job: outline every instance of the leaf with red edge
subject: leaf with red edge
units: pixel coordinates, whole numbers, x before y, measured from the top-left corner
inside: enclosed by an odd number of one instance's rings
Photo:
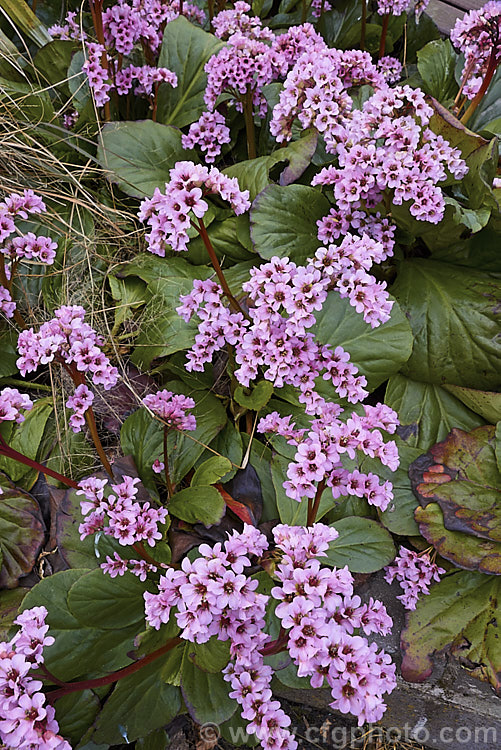
[[[2,485],[3,492],[0,496],[0,548],[3,558],[0,574],[0,588],[15,588],[20,578],[31,571],[44,541],[46,530],[39,505],[31,495],[3,480]]]
[[[418,458],[410,467],[411,486],[423,508],[432,502],[438,503],[443,513],[445,529],[501,543],[501,475],[496,461],[495,446],[495,427],[488,425],[477,428],[470,433],[457,429],[452,430],[446,440],[433,446],[427,454]]]
[[[477,677],[489,681],[499,691],[501,683],[501,651],[499,645],[501,618],[501,583],[500,578],[459,570],[431,587],[430,594],[419,599],[416,610],[407,615],[406,625],[401,635],[401,646],[403,653],[401,672],[405,680],[412,682],[422,682],[433,672],[433,655],[446,651],[453,652],[474,671]]]
[[[249,508],[245,505],[233,499],[229,493],[225,491],[222,485],[217,484],[215,486],[221,495],[227,507],[245,523],[256,526],[257,524]]]

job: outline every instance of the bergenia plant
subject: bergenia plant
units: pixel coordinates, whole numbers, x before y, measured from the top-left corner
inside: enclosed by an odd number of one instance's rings
[[[0,84],[10,107],[4,132],[7,169],[0,179],[0,342],[0,587],[8,591],[0,604],[2,626],[0,744],[8,750],[120,748],[163,750],[180,729],[179,714],[188,714],[198,750],[214,747],[202,731],[210,724],[227,743],[293,750],[301,744],[282,688],[327,689],[325,707],[361,726],[385,721],[386,702],[400,678],[425,680],[432,672],[433,653],[460,651],[477,673],[499,690],[498,578],[501,573],[499,428],[499,248],[501,196],[497,144],[501,115],[497,101],[501,1],[464,14],[445,40],[427,13],[426,3],[349,0],[341,11],[326,0],[292,0],[286,4],[172,0],[88,0],[61,16],[46,6],[38,19],[36,1],[11,21],[17,33],[5,41]],[[402,666],[384,640],[398,635],[394,611],[405,617]]]

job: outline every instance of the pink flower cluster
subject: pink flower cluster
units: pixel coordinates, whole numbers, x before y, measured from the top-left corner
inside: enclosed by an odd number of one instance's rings
[[[443,218],[445,207],[444,196],[438,184],[446,179],[449,172],[457,179],[464,177],[468,170],[459,150],[452,147],[443,137],[432,132],[427,126],[433,113],[422,92],[407,86],[398,86],[392,89],[386,87],[379,90],[365,102],[361,110],[353,110],[344,137],[341,133],[336,148],[338,166],[325,167],[311,182],[315,185],[332,185],[337,210],[342,214],[374,208],[387,193],[394,205],[410,202],[409,212],[418,220],[437,223]]]
[[[429,586],[432,580],[438,581],[446,571],[430,560],[429,551],[420,554],[401,546],[398,554],[393,563],[385,568],[386,573],[385,580],[390,584],[396,578],[405,593],[397,597],[407,610],[415,610],[420,596],[429,594]]]
[[[378,0],[378,4],[377,11],[379,15],[391,15],[398,16],[413,6],[417,20],[425,10],[430,0]]]
[[[81,509],[84,516],[90,515],[79,527],[80,538],[82,539],[101,531],[117,540],[122,546],[130,546],[138,543],[147,542],[152,548],[162,536],[162,532],[158,529],[159,524],[165,524],[169,512],[164,508],[155,509],[147,502],[141,504],[135,500],[138,490],[137,485],[141,479],[128,476],[124,476],[121,482],[110,486],[113,494],[104,495],[105,488],[108,483],[107,479],[102,480],[95,477],[91,477],[80,482],[77,494],[85,496],[85,500],[81,500]]]
[[[47,635],[48,627],[44,622],[48,611],[43,607],[34,607],[21,613],[13,622],[21,628],[9,642],[0,643],[0,743],[8,750],[71,750],[71,746],[58,734],[59,728],[53,707],[45,704],[45,695],[41,692],[42,682],[33,678],[31,672],[44,662],[43,648],[54,644],[54,638]]]
[[[196,416],[186,413],[195,407],[195,402],[192,398],[177,394],[165,389],[154,394],[150,394],[142,399],[142,403],[165,422],[168,429],[185,430],[187,431],[196,429]]]
[[[17,389],[7,387],[0,390],[0,423],[6,421],[15,421],[22,424],[26,416],[20,410],[30,411],[34,405],[28,395],[20,393]]]
[[[377,64],[377,68],[383,75],[388,84],[396,83],[401,78],[403,67],[401,63],[397,58],[390,56],[385,56],[380,58]]]
[[[391,482],[386,481],[381,484],[376,474],[364,474],[357,470],[349,471],[342,466],[343,455],[354,460],[358,451],[372,458],[376,457],[393,471],[398,467],[399,459],[395,441],[384,442],[380,428],[392,434],[398,424],[398,418],[393,410],[382,404],[375,406],[364,405],[364,417],[353,413],[344,423],[338,418],[343,410],[337,405],[328,403],[323,406],[321,415],[312,421],[309,429],[297,429],[290,416],[282,417],[275,411],[260,420],[257,428],[260,433],[273,432],[286,438],[288,443],[297,447],[294,462],[290,463],[287,472],[288,479],[283,485],[287,495],[300,503],[305,497],[314,498],[320,483],[330,488],[335,499],[348,495],[366,498],[369,504],[384,511],[393,498]]]
[[[137,43],[144,43],[154,54],[159,51],[163,36],[165,25],[179,16],[180,8],[179,0],[134,0],[131,5],[127,0],[118,0],[115,4],[106,9],[103,14],[103,26],[106,46],[124,55],[130,55]],[[205,13],[195,5],[188,2],[183,2],[183,15],[201,24],[205,23]]]
[[[3,256],[0,263],[4,263],[5,275],[10,278],[11,269],[9,264],[20,260],[31,261],[51,265],[54,261],[57,244],[48,237],[38,236],[31,232],[23,236],[10,237],[16,232],[20,233],[15,224],[15,218],[27,219],[29,214],[42,213],[46,211],[46,207],[42,199],[31,190],[24,190],[22,195],[14,193],[6,197],[0,204],[0,252]],[[16,304],[9,289],[0,285],[0,311],[8,318],[12,318],[16,309]]]
[[[347,233],[339,246],[331,244],[326,248],[319,248],[310,263],[321,274],[323,279],[328,280],[327,289],[336,289],[342,298],[347,298],[358,313],[363,314],[364,320],[374,328],[389,320],[393,303],[389,300],[385,282],[377,282],[375,278],[367,272],[374,263],[379,263],[393,253],[385,249],[383,244],[371,238],[369,234],[363,233],[360,237]]]
[[[86,72],[97,106],[100,107],[110,100],[110,94],[114,88],[119,95],[127,95],[133,86],[133,82],[137,80],[137,85],[134,89],[134,94],[151,97],[155,86],[162,82],[169,83],[174,89],[177,85],[177,75],[166,68],[159,68],[147,65],[140,66],[132,65],[122,68],[117,67],[113,59],[106,51],[103,45],[90,42],[87,46],[87,59],[81,68]],[[107,67],[103,66],[103,59],[106,60]]]
[[[20,356],[16,364],[22,375],[37,370],[39,366],[56,360],[69,370],[75,370],[81,373],[87,373],[95,385],[102,385],[106,391],[116,385],[118,378],[118,371],[100,349],[104,342],[92,327],[84,321],[85,311],[83,307],[77,305],[63,306],[54,312],[55,317],[41,326],[37,333],[32,328],[22,331],[18,338],[18,348]]]
[[[231,139],[230,131],[225,122],[225,118],[216,110],[213,112],[204,112],[198,120],[190,126],[189,131],[187,135],[182,135],[182,142],[183,148],[188,149],[198,146],[205,155],[205,162],[212,163],[221,152],[221,148],[223,144],[230,143]]]
[[[290,719],[272,697],[270,686],[273,670],[263,662],[267,654],[288,650],[301,676],[311,676],[312,685],[321,686],[325,677],[331,688],[334,707],[354,713],[361,722],[379,720],[385,708],[381,695],[395,687],[394,669],[388,656],[353,632],[361,627],[366,634],[387,632],[392,623],[382,604],[372,600],[363,606],[359,597],[353,597],[352,577],[346,568],[341,570],[322,568],[316,558],[323,556],[337,534],[336,530],[321,523],[308,528],[279,525],[273,531],[276,547],[272,556],[281,556],[274,575],[280,584],[271,590],[271,597],[257,592],[258,580],[245,575],[254,557],[266,556],[269,545],[265,535],[247,524],[241,533],[234,532],[223,545],[219,543],[212,547],[204,544],[199,547],[200,557],[191,562],[185,558],[179,570],[169,569],[159,580],[159,594],[144,593],[146,621],[156,629],[169,621],[173,607],[183,640],[205,644],[211,637],[230,642],[230,662],[223,672],[232,689],[229,695],[240,704],[242,717],[248,722],[247,731],[255,734],[264,749],[296,750],[297,743],[289,731]],[[287,635],[275,641],[265,632],[267,607],[275,603],[279,602],[276,613]]]
[[[113,557],[106,555],[106,562],[100,565],[101,569],[112,578],[119,576],[123,576],[126,572],[130,572],[144,582],[149,573],[156,573],[159,567],[143,559],[138,560],[134,559],[124,559],[115,551]],[[165,564],[160,564],[161,567],[166,567]]]
[[[478,10],[473,10],[465,14],[463,18],[458,18],[450,36],[452,44],[465,55],[465,60],[461,82],[463,93],[472,100],[482,84],[489,65],[496,67],[501,61],[501,0],[491,0]]]
[[[298,669],[298,677],[310,677],[311,687],[322,687],[325,679],[330,688],[333,700],[330,706],[334,709],[357,716],[359,727],[366,722],[372,723],[380,720],[386,708],[382,696],[396,687],[395,668],[389,655],[377,649],[376,643],[369,644],[363,636],[354,633],[361,629],[367,635],[373,633],[386,634],[390,632],[392,621],[382,603],[371,598],[369,604],[362,604],[360,597],[353,595],[353,579],[347,568],[339,569],[322,568],[316,558],[325,556],[329,545],[338,535],[336,530],[321,523],[307,529],[280,525],[272,529],[276,544],[283,554],[274,574],[281,584],[272,589],[271,596],[280,602],[274,612],[288,634],[287,649]]]
[[[170,181],[166,183],[164,194],[156,187],[151,199],[142,200],[138,217],[149,225],[150,231],[146,236],[149,251],[160,256],[165,256],[166,245],[170,245],[174,251],[186,251],[189,238],[188,230],[192,224],[196,225],[191,218],[190,213],[200,220],[208,209],[208,204],[204,199],[207,195],[216,194],[228,202],[238,216],[250,208],[249,191],[240,191],[237,179],[227,177],[215,167],[210,168],[187,161],[176,162],[175,168],[170,170]]]
[[[273,63],[270,45],[262,39],[250,38],[240,32],[236,32],[229,39],[227,45],[209,59],[205,66],[205,70],[207,74],[207,85],[204,96],[205,102],[210,112],[214,110],[219,96],[223,93],[231,93],[234,98],[235,106],[238,111],[243,112],[243,101],[247,94],[251,97],[254,107],[261,117],[265,117],[267,110],[267,102],[261,91],[264,85],[272,82],[277,77],[278,72]]]
[[[84,39],[87,37],[86,33],[80,26],[77,12],[69,11],[66,16],[63,24],[54,24],[47,29],[51,37],[63,40],[77,40]]]
[[[201,321],[194,345],[187,355],[187,369],[202,371],[205,362],[210,361],[214,352],[228,343],[235,347],[235,360],[239,367],[234,374],[242,385],[247,386],[257,377],[259,367],[264,369],[264,376],[279,388],[286,384],[296,387],[300,390],[299,398],[309,414],[320,413],[326,403],[315,391],[315,379],[323,373],[323,378],[332,382],[339,396],[353,403],[366,396],[364,376],[357,376],[357,368],[349,362],[349,355],[339,346],[335,352],[317,342],[314,335],[307,330],[315,323],[314,312],[321,309],[331,282],[329,275],[323,273],[315,266],[316,260],[304,267],[298,266],[287,258],[275,258],[268,263],[251,270],[251,279],[242,286],[251,304],[247,321],[240,312],[234,313],[223,304],[222,289],[212,281],[196,281],[192,292],[180,298],[182,304],[176,310],[186,322],[196,313]]]
[[[85,423],[85,419],[84,415],[87,410],[92,404],[94,400],[94,395],[85,384],[81,384],[75,389],[74,394],[70,397],[66,403],[66,407],[73,410],[74,413],[70,416],[70,425],[74,433],[79,433]]]
[[[251,5],[243,0],[237,0],[232,9],[226,9],[218,13],[214,18],[212,24],[215,36],[223,40],[229,40],[235,34],[239,33],[245,36],[249,39],[267,40],[271,41],[275,38],[273,32],[269,29],[262,26],[261,19],[257,16],[249,16],[248,13],[251,9]]]
[[[347,90],[353,87],[367,84],[376,89],[386,85],[382,74],[373,63],[369,53],[352,50],[343,51],[328,48],[322,39],[313,38],[310,47],[294,61],[294,66],[287,76],[278,104],[274,108],[270,128],[272,134],[279,143],[291,139],[293,123],[297,118],[302,129],[314,127],[323,135],[328,150],[332,152],[336,151],[338,141],[348,140],[347,130],[352,116],[353,101]]]

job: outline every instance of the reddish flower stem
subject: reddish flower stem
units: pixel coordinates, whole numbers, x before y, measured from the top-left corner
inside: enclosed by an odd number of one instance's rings
[[[380,41],[379,52],[378,56],[380,60],[384,56],[385,52],[386,39],[387,35],[388,28],[390,16],[389,12],[383,17],[383,21]]]
[[[240,312],[246,317],[248,317],[242,309],[238,302],[232,294],[220,265],[204,224],[202,217],[197,225],[193,220],[191,225],[196,228],[202,238],[212,264],[222,288],[225,295],[229,301],[230,305],[236,312]]]
[[[105,42],[104,35],[102,14],[103,0],[89,0],[89,4],[91,13],[94,30],[99,44],[105,47]],[[111,119],[109,101],[104,104],[105,119],[108,123]],[[108,60],[106,51],[103,51],[101,62],[102,67],[108,72]]]
[[[168,498],[170,501],[170,499],[174,493],[174,487],[170,476],[168,456],[168,448],[167,441],[169,429],[167,426],[164,426],[163,443],[164,468]]]
[[[498,66],[498,63],[496,57],[496,47],[492,48],[485,76],[481,86],[468,108],[461,118],[460,122],[465,125],[471,117],[477,108],[486,92]]]
[[[85,417],[90,434],[96,449],[104,468],[110,477],[113,477],[112,468],[101,443],[98,432],[94,412],[92,406],[89,406],[85,412]],[[78,371],[74,365],[68,365],[64,362],[63,365],[71,377],[76,387],[86,383],[86,379],[84,374]]]
[[[367,10],[367,0],[362,0],[362,5],[361,26],[361,30],[360,47],[361,51],[365,51],[366,30]]]
[[[47,696],[51,703],[60,698],[71,693],[106,686],[118,681],[138,671],[144,667],[167,653],[180,643],[182,642],[182,638],[176,637],[171,639],[161,647],[128,666],[114,672],[103,677],[91,679],[70,683],[66,683],[59,689],[48,693]]]
[[[319,506],[322,495],[326,485],[324,480],[321,480],[318,485],[313,503],[308,502],[307,526],[311,526],[315,521]]]
[[[253,105],[253,89],[248,85],[245,96],[242,101],[246,132],[248,156],[249,159],[253,159],[257,156],[255,141],[254,116]]]
[[[6,457],[19,462],[36,470],[39,472],[52,477],[72,488],[78,489],[78,483],[71,479],[49,468],[44,466],[12,448],[6,443],[2,436],[0,436],[0,454]]]
[[[149,555],[144,546],[143,542],[137,542],[132,545],[132,547],[137,553],[140,557],[150,564],[157,566],[157,562]]]

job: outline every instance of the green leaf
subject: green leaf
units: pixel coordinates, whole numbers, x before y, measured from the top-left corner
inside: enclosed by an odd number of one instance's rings
[[[449,576],[431,587],[430,594],[419,600],[415,611],[409,613],[406,626],[402,632],[401,641],[404,656],[401,669],[403,678],[412,682],[421,682],[429,676],[433,669],[433,655],[447,650],[460,653],[462,658],[467,658],[476,665],[475,676],[485,679],[485,675],[497,690],[500,686],[501,658],[499,625],[501,621],[501,581],[496,577],[462,571]]]
[[[71,693],[58,699],[55,704],[56,716],[59,726],[59,733],[75,747],[85,734],[94,721],[100,709],[100,702],[97,696],[90,690],[84,690],[84,691]]]
[[[430,42],[417,52],[418,70],[424,83],[423,90],[428,94],[442,102],[453,98],[457,92],[458,88],[455,78],[455,68],[457,60],[457,56],[449,40],[438,39]]]
[[[274,256],[288,257],[299,265],[314,255],[319,245],[316,222],[329,213],[330,205],[326,197],[318,190],[312,187],[303,185],[271,185],[262,191],[254,201],[250,214],[251,237],[256,251],[262,258],[269,259]]]
[[[322,13],[318,23],[318,29],[321,34],[327,43],[329,47],[334,47],[344,49],[344,41],[347,34],[361,18],[361,4],[352,2],[352,0],[341,0],[341,2],[336,2],[336,7],[332,10]]]
[[[144,600],[143,595],[148,586],[131,573],[127,572],[122,576],[113,579],[99,568],[84,575],[72,585],[67,600],[70,611],[82,625],[90,627],[98,625],[102,630],[124,628],[144,620]]]
[[[239,240],[238,233],[239,217],[231,216],[222,221],[213,221],[208,228],[208,234],[212,245],[218,258],[225,259],[232,261],[240,261],[255,257],[254,253],[248,251]],[[190,241],[186,257],[190,262],[195,264],[199,269],[202,264],[208,263],[208,255],[206,247],[201,237],[197,236]]]
[[[237,708],[236,702],[228,696],[229,688],[229,683],[225,682],[222,674],[212,674],[198,669],[185,652],[182,663],[181,682],[181,691],[187,708],[190,715],[197,723],[202,724],[208,722],[218,724],[230,718]]]
[[[35,68],[44,81],[52,85],[61,84],[61,87],[65,93],[70,94],[67,82],[67,74],[68,68],[71,62],[71,57],[75,47],[75,42],[67,40],[56,40],[50,42],[40,49],[34,57],[33,62]]]
[[[125,279],[119,279],[113,276],[109,276],[108,279],[112,296],[116,303],[114,326],[116,330],[123,323],[131,318],[131,310],[135,310],[145,304],[146,300],[146,283],[138,278],[132,277]]]
[[[204,94],[207,84],[207,76],[204,70],[205,62],[222,48],[223,44],[219,39],[187,21],[184,17],[180,17],[166,25],[158,63],[158,67],[166,67],[176,73],[178,80],[176,89],[164,84],[160,86],[158,97],[157,120],[163,123],[181,128],[197,120],[207,108],[204,101]]]
[[[25,419],[21,424],[17,425],[8,443],[11,447],[31,459],[37,459],[39,448],[45,429],[47,421],[53,410],[52,398],[38,399],[30,411],[26,413]],[[22,485],[28,489],[34,484],[38,475],[37,471],[15,460],[0,456],[0,470],[5,472],[15,483],[23,479]]]
[[[219,523],[225,512],[225,504],[221,495],[218,490],[211,486],[194,486],[182,490],[174,494],[171,499],[169,505],[169,512],[176,517],[189,523],[195,523],[199,522],[207,526]]]
[[[460,531],[485,539],[501,542],[501,474],[498,469],[495,451],[495,426],[481,426],[469,433],[454,428],[446,440],[433,446],[427,455],[419,459],[411,468],[410,473],[413,489],[423,507],[431,502],[438,503],[443,511],[445,527],[452,531]]]
[[[138,628],[137,623],[130,627],[105,631],[97,628],[84,628],[69,610],[67,598],[72,585],[88,572],[86,569],[62,571],[42,580],[32,588],[23,600],[22,610],[37,606],[44,606],[48,609],[47,623],[56,642],[44,650],[45,663],[48,669],[60,679],[66,681],[73,680],[84,675],[102,676],[130,664],[131,660],[127,655],[133,648]],[[92,659],[88,660],[91,653]]]
[[[132,742],[169,723],[179,712],[181,705],[179,688],[164,682],[160,676],[166,659],[162,657],[143,667],[137,672],[119,681],[98,717],[93,738],[96,742],[106,742],[112,744],[121,744],[124,740],[123,730],[125,730],[127,742]]]
[[[44,25],[37,17],[26,2],[19,2],[19,0],[0,0],[0,7],[15,29],[16,27],[32,41],[40,47],[52,41],[52,39]]]
[[[136,743],[136,750],[167,750],[170,743],[167,733],[163,729],[159,729],[142,738],[138,739]]]
[[[152,195],[156,187],[165,190],[165,183],[170,180],[169,169],[173,168],[176,162],[182,160],[198,161],[195,152],[183,149],[181,142],[181,133],[178,129],[149,120],[130,122],[117,122],[105,123],[102,129],[97,155],[98,160],[105,171],[108,179],[117,184],[127,194],[141,198]]]
[[[473,411],[480,415],[493,425],[501,419],[501,393],[482,391],[451,385],[444,384],[444,388],[451,393]],[[466,429],[463,425],[456,423],[456,426]]]
[[[495,452],[498,469],[501,473],[501,422],[498,422],[496,426],[495,439]]]
[[[351,361],[359,368],[359,372],[367,378],[368,383],[367,388],[371,392],[392,375],[399,371],[403,364],[408,360],[412,350],[412,335],[410,326],[398,303],[394,303],[389,321],[374,329],[364,322],[362,315],[356,312],[347,298],[342,299],[336,291],[329,293],[321,311],[315,315],[317,322],[313,329],[320,343],[328,345],[334,350],[337,346],[341,346],[349,352]],[[333,388],[329,386],[331,393]]]
[[[375,521],[366,518],[354,517],[347,517],[336,522],[333,527],[339,532],[339,536],[330,543],[327,556],[324,560],[326,564],[338,567],[347,566],[352,573],[372,573],[389,564],[395,558],[395,550],[391,536],[388,531]]]
[[[170,258],[164,261],[166,275],[170,272],[168,279],[163,277],[149,282],[146,291],[147,304],[142,312],[139,336],[135,341],[136,347],[130,360],[142,369],[147,369],[154,358],[163,357],[188,348],[193,345],[198,328],[198,324],[195,318],[187,324],[175,310],[180,304],[180,295],[192,292],[193,280],[197,278],[204,279],[210,274],[209,269],[192,266],[183,261],[184,266],[180,269],[179,264],[174,264]]]
[[[17,616],[19,608],[24,597],[28,591],[26,588],[18,587],[14,589],[5,589],[0,592],[0,637],[1,641],[9,641],[9,632],[12,627],[14,620]]]
[[[501,293],[498,281],[489,275],[469,269],[429,260],[418,259],[401,263],[398,276],[392,290],[409,320],[414,336],[414,344],[411,356],[402,369],[402,373],[420,381],[441,384],[445,383],[487,390],[496,390],[501,383],[501,338],[499,334],[498,307],[501,300]]]
[[[469,431],[484,424],[483,420],[453,395],[454,391],[447,386],[443,387],[429,383],[418,382],[397,373],[388,382],[384,401],[399,414],[400,425],[398,433],[408,446],[425,450],[435,443],[445,439],[454,426]]]
[[[469,122],[469,126],[476,131],[491,130],[492,123],[498,121],[501,116],[501,70],[498,68],[485,94],[475,112]]]
[[[455,566],[494,575],[501,575],[501,543],[481,539],[459,531],[452,531],[445,528],[444,523],[443,513],[439,505],[431,502],[426,508],[416,507],[415,518],[418,524],[420,533],[436,550],[441,557],[452,562]]]
[[[279,178],[279,184],[285,186],[298,179],[309,165],[317,145],[318,135],[315,130],[306,131],[304,136],[285,147],[276,150],[271,155],[263,156],[253,159],[240,162],[225,169],[224,173],[228,176],[237,178],[241,190],[249,190],[251,201],[271,183],[270,172],[273,166],[281,162],[288,162],[288,166],[283,169]]]
[[[15,334],[10,330],[0,333],[0,348],[2,352],[2,356],[0,360],[0,378],[8,377],[19,373],[16,364],[18,356],[16,345],[17,345],[17,334]]]
[[[172,481],[177,484],[193,467],[206,448],[225,425],[227,420],[226,412],[220,400],[208,391],[193,391],[180,381],[169,381],[164,386],[170,391],[193,397],[196,403],[192,412],[195,416],[197,424],[196,430],[185,433],[172,430],[168,436],[168,445],[169,465]],[[163,425],[157,420],[152,418],[145,409],[140,409],[125,420],[121,432],[121,445],[125,455],[132,455],[140,476],[149,489],[155,486],[155,475],[150,467],[156,458],[163,459]]]
[[[0,588],[14,588],[17,584],[19,579],[31,571],[44,541],[46,529],[38,503],[28,494],[2,480],[1,484],[3,492],[0,496],[0,550],[2,561],[2,566],[0,572]]]
[[[200,670],[210,673],[220,673],[227,666],[230,661],[229,641],[218,641],[216,637],[212,637],[208,642],[200,644],[192,643],[188,643],[186,647],[186,655]]]
[[[216,456],[214,455],[198,466],[194,474],[190,483],[192,488],[199,485],[208,486],[220,481],[222,477],[226,475],[232,468],[231,462],[225,456]]]
[[[261,380],[252,389],[245,389],[241,386],[237,386],[234,392],[233,396],[236,402],[246,408],[257,412],[267,404],[273,393],[274,388],[272,382],[265,380]],[[250,393],[246,394],[245,390],[250,390]]]

